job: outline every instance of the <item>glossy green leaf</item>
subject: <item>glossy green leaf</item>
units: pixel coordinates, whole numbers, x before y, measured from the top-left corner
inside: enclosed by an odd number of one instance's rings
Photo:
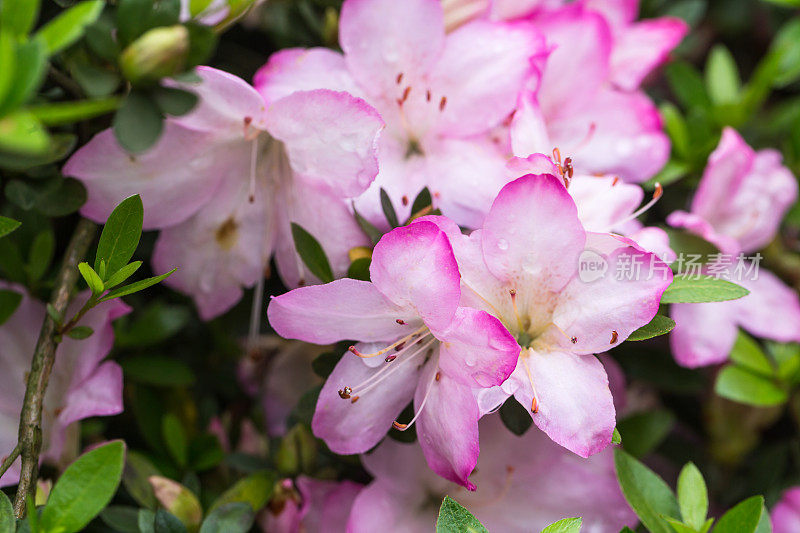
[[[120,482],[125,456],[125,444],[121,441],[111,441],[84,454],[68,467],[57,481],[52,490],[47,503],[41,515],[41,528],[45,531],[58,531],[62,533],[71,533],[80,531],[106,506],[113,496]]]
[[[694,464],[690,462],[685,465],[681,471],[677,483],[677,494],[681,515],[686,524],[699,531],[705,522],[708,509],[708,499],[707,488],[703,476]]]
[[[240,480],[220,496],[212,505],[209,510],[211,512],[227,504],[237,502],[246,502],[255,513],[265,506],[272,496],[277,480],[277,476],[274,472],[268,471],[260,471]]]
[[[178,269],[176,268],[164,274],[158,276],[145,279],[113,290],[98,300],[101,302],[135,293],[155,285],[168,277]]]
[[[61,13],[39,30],[37,36],[43,40],[50,55],[55,53],[69,46],[82,37],[86,27],[96,21],[103,9],[105,4],[102,0],[89,0],[79,3]]]
[[[17,46],[16,41],[10,32],[4,31],[0,31],[0,109],[5,108],[8,95],[13,89],[15,85],[15,73],[17,58]]]
[[[629,341],[641,341],[665,334],[671,331],[676,325],[673,319],[666,316],[657,314],[653,318],[649,323],[634,331],[627,339]]]
[[[730,359],[738,365],[747,369],[754,373],[766,376],[772,376],[774,373],[774,369],[769,359],[755,340],[744,332],[740,331],[730,355]]]
[[[6,322],[13,314],[21,303],[22,297],[22,293],[7,289],[0,289],[0,325]]]
[[[95,262],[95,271],[99,268],[101,259],[106,261],[106,279],[127,265],[137,247],[141,237],[143,221],[143,204],[138,194],[124,199],[112,212],[109,216],[104,227],[99,240]]]
[[[779,87],[783,87],[797,80],[800,76],[800,18],[793,18],[783,26],[773,40],[772,46],[768,56],[772,56],[776,58],[777,64],[777,70],[773,80],[773,84]]]
[[[104,287],[103,282],[97,273],[85,262],[81,262],[78,266],[81,275],[94,295],[96,296],[104,292]]]
[[[318,241],[308,232],[298,224],[292,223],[291,228],[296,250],[303,262],[312,274],[318,278],[325,284],[334,280],[333,272],[324,250]]]
[[[142,261],[134,261],[122,267],[110,276],[107,275],[108,269],[106,265],[106,278],[107,276],[106,288],[110,289],[124,282],[140,268],[142,264]],[[104,264],[105,259],[101,259],[101,264]]]
[[[233,502],[218,507],[205,518],[200,529],[200,533],[245,533],[250,530],[255,519],[255,513],[247,503],[239,502]]]
[[[87,338],[91,336],[94,332],[93,328],[86,326],[76,326],[71,329],[67,334],[70,338],[78,340],[82,340]]]
[[[677,518],[680,512],[677,500],[668,485],[656,474],[643,464],[630,455],[619,448],[615,448],[614,453],[616,470],[621,489],[626,500],[645,526],[653,533],[673,533],[671,527],[663,520],[661,516]]]
[[[436,525],[436,533],[488,533],[485,527],[465,508],[456,501],[446,495],[440,507]]]
[[[784,404],[788,398],[787,391],[768,378],[751,372],[745,368],[733,365],[729,365],[722,369],[717,376],[715,387],[715,392],[720,396],[744,404],[763,407]]]
[[[21,37],[26,36],[33,26],[37,19],[40,5],[40,0],[3,0],[0,4],[0,27],[4,31],[6,31]]]
[[[21,224],[20,222],[4,216],[0,216],[0,237],[3,237],[9,234],[18,228]]]
[[[704,82],[701,76],[693,66],[685,62],[673,62],[666,66],[665,70],[665,74],[673,93],[686,110],[696,108],[704,109],[710,107],[710,100],[706,90]]]
[[[6,183],[4,192],[7,199],[14,204],[26,211],[32,209],[38,200],[38,195],[36,190],[27,183],[23,181],[14,179]]]
[[[663,294],[661,304],[674,303],[694,303],[726,301],[741,298],[749,294],[748,290],[736,284],[726,280],[707,277],[685,276],[675,276],[672,283]]]
[[[713,530],[713,533],[755,533],[761,519],[764,507],[764,498],[761,496],[754,496],[741,502],[728,511],[718,520],[716,525]]]
[[[664,127],[672,142],[672,146],[676,153],[684,158],[688,156],[690,139],[687,124],[680,111],[676,106],[670,103],[665,103],[660,106],[659,110],[664,123]],[[664,184],[660,179],[658,182]]]
[[[356,209],[354,204],[352,204],[353,211],[356,221],[361,229],[374,245],[381,239],[383,232],[362,216]]]
[[[578,517],[574,518],[565,518],[554,523],[544,528],[540,533],[579,533],[581,529],[582,519]]]
[[[113,122],[113,130],[115,137],[122,147],[132,154],[136,154],[144,152],[153,146],[159,138],[163,130],[164,118],[156,102],[147,94],[137,91],[132,91],[125,99],[115,115]]]

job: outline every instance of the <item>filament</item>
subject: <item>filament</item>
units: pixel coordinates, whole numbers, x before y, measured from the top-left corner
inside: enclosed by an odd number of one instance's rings
[[[394,348],[401,345],[417,335],[428,329],[427,326],[423,326],[411,333],[403,337],[379,351],[372,353],[362,353],[357,350],[355,346],[350,346],[348,350],[359,357],[364,358],[370,358],[382,355]]]
[[[412,427],[413,425],[422,413],[425,407],[434,383],[440,375],[439,371],[437,370],[429,381],[425,394],[419,408],[412,419],[408,424],[402,424],[396,421],[393,422],[393,427],[400,431],[405,431]]]
[[[414,359],[417,355],[427,349],[436,339],[432,338],[426,342],[426,343],[413,353],[404,358],[403,360],[396,364],[386,365],[375,374],[371,376],[361,383],[352,388],[353,393],[357,392],[359,395],[363,395],[374,387],[409,361]]]
[[[663,194],[663,188],[660,183],[656,183],[654,192],[651,200],[646,204],[628,216],[623,219],[611,224],[611,228],[619,227],[619,226],[637,218],[646,212],[656,204]]]

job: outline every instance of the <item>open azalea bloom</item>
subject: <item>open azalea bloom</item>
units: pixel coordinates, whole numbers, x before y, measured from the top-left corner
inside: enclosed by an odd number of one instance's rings
[[[380,441],[392,426],[403,431],[415,423],[421,446],[431,469],[447,479],[473,489],[467,478],[477,462],[479,410],[471,389],[501,385],[514,369],[519,349],[499,320],[484,311],[458,306],[461,295],[459,272],[448,238],[434,223],[420,222],[390,232],[375,246],[370,269],[372,283],[344,278],[325,285],[297,289],[272,299],[268,309],[270,324],[281,336],[323,344],[349,339],[361,341],[342,357],[320,393],[312,428],[338,454],[364,453]],[[416,414],[409,423],[400,423],[395,420],[413,397]]]
[[[770,514],[773,533],[791,533],[800,530],[800,488],[794,487],[786,491],[778,503],[773,508]]]
[[[76,422],[90,417],[115,415],[123,411],[122,387],[123,383],[122,369],[114,361],[105,361],[114,342],[112,323],[115,319],[130,312],[130,308],[118,299],[96,307],[86,314],[83,324],[94,329],[94,335],[84,340],[64,339],[56,353],[56,360],[43,405],[43,445],[42,460],[63,468],[79,454],[79,426]],[[18,436],[17,430],[25,389],[26,378],[45,314],[45,305],[27,295],[21,286],[1,284],[0,287],[22,293],[22,301],[11,319],[0,327],[0,363],[4,370],[0,374],[0,448],[6,452],[14,449]],[[0,486],[16,485],[19,477],[19,459],[0,478]],[[74,304],[69,308],[74,314],[90,295],[85,292],[76,296]]]
[[[352,216],[345,200],[364,192],[377,173],[376,142],[384,123],[371,106],[346,93],[323,90],[294,92],[269,104],[245,81],[216,69],[203,67],[196,70],[203,81],[188,87],[199,94],[200,104],[186,116],[170,119],[156,147],[140,156],[126,153],[117,143],[110,129],[100,133],[69,160],[63,173],[78,178],[87,186],[88,200],[81,213],[102,222],[116,204],[131,194],[140,194],[145,207],[145,229],[163,229],[153,257],[156,270],[180,267],[166,283],[193,296],[204,319],[211,319],[232,307],[242,296],[242,288],[254,285],[261,276],[273,251],[284,281],[291,286],[316,280],[296,254],[289,224],[295,221],[322,242],[336,273],[343,274],[349,264],[346,251],[367,241]]]
[[[385,225],[378,198],[380,188],[386,189],[400,217],[408,217],[413,199],[426,185],[436,198],[436,206],[460,224],[476,228],[502,184],[507,156],[490,135],[515,110],[519,93],[546,54],[543,38],[529,24],[476,21],[446,35],[440,0],[345,0],[341,13],[340,40],[344,55],[325,49],[288,49],[275,54],[256,76],[255,85],[269,103],[293,91],[320,88],[343,90],[363,97],[379,111],[387,126],[379,145],[380,172],[374,184],[356,203],[357,210],[376,224]]]
[[[655,255],[641,250],[631,241],[606,234],[587,232],[579,220],[575,204],[560,179],[550,174],[524,176],[505,186],[493,204],[482,228],[465,237],[451,221],[440,217],[426,217],[420,220],[436,221],[449,235],[461,273],[462,295],[461,304],[484,310],[498,318],[516,338],[520,352],[519,362],[511,378],[500,386],[480,393],[483,412],[494,410],[511,394],[529,409],[535,423],[557,443],[584,457],[597,453],[610,444],[615,422],[615,412],[605,370],[594,355],[620,344],[635,330],[649,322],[656,313],[662,293],[671,282],[673,274]],[[634,276],[619,270],[626,265],[639,265]],[[598,265],[597,270],[583,270],[590,264]]]
[[[473,493],[432,475],[425,465],[423,458],[415,446],[387,440],[373,452],[362,456],[363,465],[376,478],[355,498],[348,523],[348,531],[355,533],[375,531],[379,529],[417,533],[427,532],[435,522],[439,506],[444,495],[448,495],[469,508],[489,531],[516,532],[537,531],[562,518],[580,516],[583,520],[583,530],[598,533],[615,532],[636,522],[635,516],[626,504],[616,483],[612,456],[609,449],[586,460],[578,457],[549,441],[542,433],[530,430],[524,436],[515,436],[504,427],[496,414],[482,418],[480,425],[482,454],[475,473],[471,478],[479,488]]]

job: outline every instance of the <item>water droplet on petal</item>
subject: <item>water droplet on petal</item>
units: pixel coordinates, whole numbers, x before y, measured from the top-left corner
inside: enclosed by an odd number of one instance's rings
[[[497,242],[497,247],[501,250],[506,250],[509,248],[509,244],[507,240],[500,238]]]

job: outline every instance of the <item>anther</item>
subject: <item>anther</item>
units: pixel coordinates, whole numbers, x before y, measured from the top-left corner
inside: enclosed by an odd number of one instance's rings
[[[611,185],[612,187],[617,185],[617,184],[620,180],[619,176],[615,176],[613,180]]]
[[[441,377],[441,373],[437,371],[436,375],[435,376],[435,381],[440,381]]]
[[[408,196],[404,195],[401,199],[401,202],[403,206],[407,206],[409,204],[409,200]]]
[[[396,80],[396,82],[399,86],[402,82],[404,74],[401,72],[397,75]]]
[[[407,100],[411,90],[411,86],[407,86],[404,91],[402,96],[401,101],[403,104]]]
[[[355,402],[358,401],[359,397],[360,396],[353,396],[351,400],[351,404],[357,403]]]
[[[402,350],[405,345],[405,342],[404,342],[402,343],[401,343],[394,348],[396,352]],[[419,342],[423,339],[419,339],[421,340],[416,342]]]
[[[341,399],[349,399],[352,392],[352,388],[347,386],[342,389],[338,390],[338,393]]]
[[[613,344],[617,342],[618,338],[618,333],[616,330],[612,330],[612,334],[610,344]]]
[[[570,179],[572,179],[574,174],[574,168],[572,163],[572,159],[571,157],[567,157],[564,161],[564,167],[569,178]]]
[[[447,101],[447,100],[446,96],[442,96],[442,97],[439,103],[439,109],[440,111],[444,111]]]
[[[396,323],[400,325],[405,325],[405,321],[401,319],[396,319]]]
[[[394,361],[397,357],[396,355],[389,355],[383,360],[387,363],[390,363]]]
[[[432,95],[430,89],[426,90],[426,101],[429,102],[431,101],[432,97]]]
[[[398,430],[403,431],[408,428],[408,425],[406,424],[400,423],[394,420],[392,424],[394,428]]]
[[[531,411],[533,414],[537,414],[539,409],[539,404],[538,399],[534,396],[533,401],[532,399]]]
[[[572,344],[576,344],[578,341],[577,337],[573,336],[570,339],[570,340]]]
[[[253,118],[249,116],[245,116],[243,120],[245,126],[249,126],[252,122]]]

